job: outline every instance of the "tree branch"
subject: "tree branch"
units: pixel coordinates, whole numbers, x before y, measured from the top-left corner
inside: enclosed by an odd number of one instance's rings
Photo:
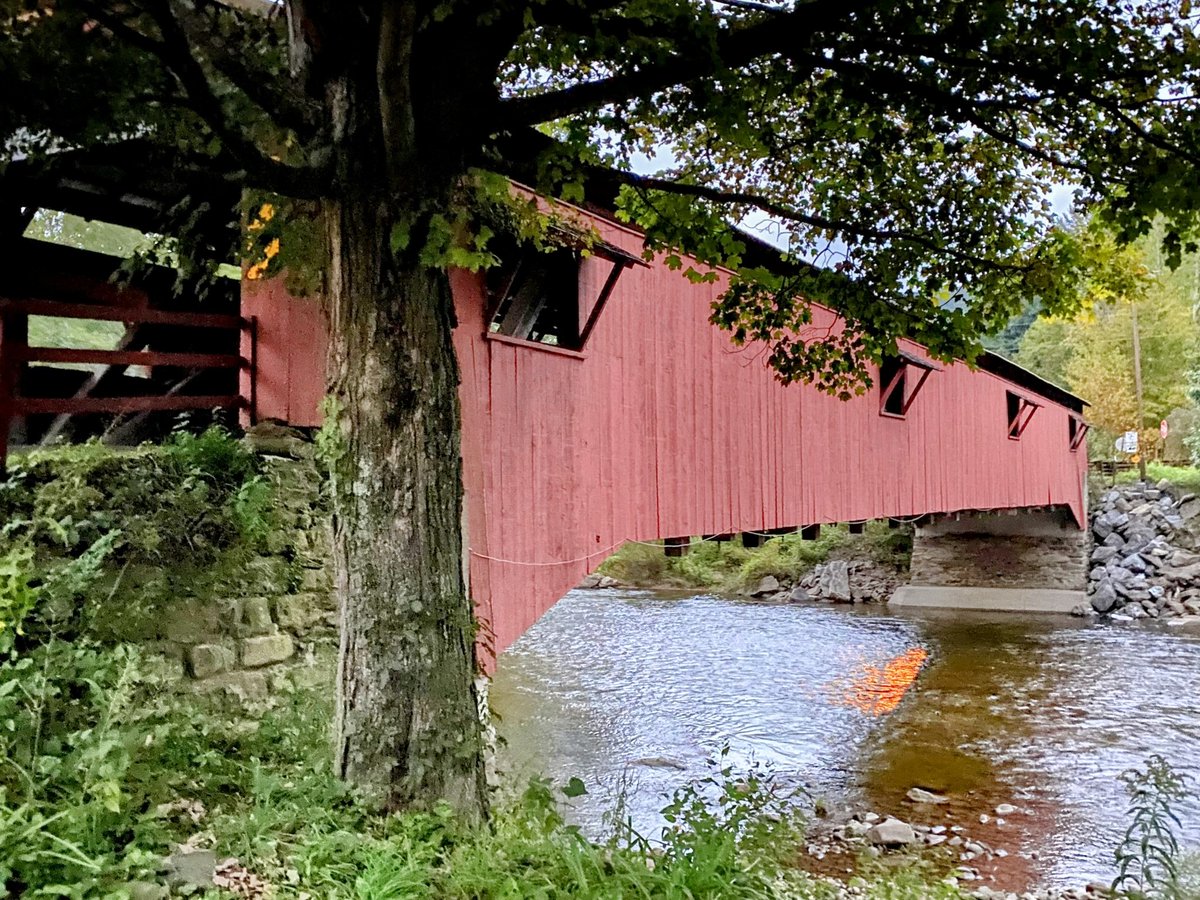
[[[303,139],[312,136],[319,124],[320,109],[285,79],[273,81],[246,65],[244,56],[238,53],[226,42],[219,40],[212,22],[206,21],[199,11],[181,3],[175,3],[173,10],[187,34],[190,43],[200,49],[207,61],[278,125],[292,130]],[[236,15],[236,9],[221,4],[222,11]]]
[[[906,243],[928,251],[996,270],[1022,271],[1027,267],[1003,263],[953,248],[922,234],[905,230],[881,228],[843,220],[836,220],[804,213],[761,195],[740,191],[730,191],[705,185],[682,182],[612,169],[604,169],[606,175],[632,187],[694,197],[725,205],[751,206],[774,217],[834,233],[853,236],[877,243],[897,242]]]
[[[675,85],[688,83],[724,70],[738,67],[766,55],[797,50],[809,45],[816,36],[842,23],[852,14],[873,5],[876,0],[824,0],[802,5],[794,10],[723,34],[714,51],[709,48],[687,53],[678,53],[660,63],[593,81],[579,83],[560,90],[502,100],[499,105],[499,122],[508,125],[529,125],[550,121],[575,113],[638,97],[643,97]]]
[[[161,41],[156,41],[155,53],[176,78],[190,99],[194,111],[217,136],[228,153],[255,183],[266,189],[301,199],[316,199],[326,194],[332,184],[332,168],[322,165],[295,166],[274,159],[239,127],[230,120],[207,75],[195,55],[187,33],[175,10],[181,0],[165,0],[155,3],[150,12],[162,35]]]

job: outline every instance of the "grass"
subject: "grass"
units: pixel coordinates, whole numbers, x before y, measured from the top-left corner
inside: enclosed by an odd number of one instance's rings
[[[793,583],[817,565],[830,559],[869,559],[900,569],[907,568],[912,538],[910,529],[890,530],[884,522],[867,523],[864,534],[852,535],[845,526],[824,527],[818,540],[806,541],[794,534],[771,538],[758,548],[747,549],[737,540],[726,542],[694,542],[684,557],[668,558],[659,544],[629,543],[602,564],[598,571],[628,584],[650,587],[706,588],[718,591],[735,592],[751,587],[767,574]]]
[[[1184,491],[1200,493],[1200,469],[1193,467],[1180,467],[1163,465],[1158,463],[1150,462],[1147,466],[1147,479],[1151,484],[1165,479]],[[1137,469],[1118,472],[1116,479],[1117,484],[1133,483],[1139,480],[1139,474]]]
[[[213,850],[218,859],[232,857],[269,888],[271,898],[327,898],[331,900],[524,900],[528,898],[728,898],[732,900],[823,900],[835,895],[830,884],[794,866],[804,829],[794,796],[763,771],[735,771],[718,758],[711,776],[674,794],[663,813],[672,824],[660,840],[647,840],[627,825],[606,842],[592,842],[564,820],[558,804],[569,791],[542,779],[500,793],[487,826],[467,826],[440,805],[427,812],[384,815],[369,808],[332,774],[330,759],[331,692],[328,684],[297,691],[257,721],[242,721],[228,708],[153,684],[155,700],[140,695],[140,674],[122,677],[122,711],[108,718],[109,739],[126,746],[117,792],[108,806],[103,831],[71,842],[79,858],[46,866],[23,865],[32,845],[0,836],[0,895],[6,888],[19,896],[126,897],[130,881],[157,881],[158,860],[180,842]],[[860,896],[886,898],[960,897],[918,868],[865,872]],[[62,810],[98,805],[77,788],[77,793],[57,792],[53,803]],[[234,895],[212,889],[203,895],[210,900]],[[332,682],[327,659],[322,658],[323,682]],[[0,817],[14,806],[0,795]],[[65,844],[44,841],[46,855]],[[51,742],[50,754],[66,752]]]

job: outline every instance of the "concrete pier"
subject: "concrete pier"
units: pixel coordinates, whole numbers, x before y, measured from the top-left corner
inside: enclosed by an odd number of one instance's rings
[[[1089,533],[1080,529],[1066,509],[1041,509],[993,513],[961,513],[937,517],[915,529],[910,584],[897,589],[890,602],[899,607],[947,608],[1038,613],[1065,613],[1086,600],[1086,569]]]

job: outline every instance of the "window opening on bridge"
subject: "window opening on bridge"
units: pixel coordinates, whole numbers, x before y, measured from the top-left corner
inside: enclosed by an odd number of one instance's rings
[[[488,270],[487,283],[490,304],[488,312],[488,332],[538,344],[573,350],[583,349],[621,273],[633,265],[647,265],[642,260],[613,245],[558,228],[557,233],[564,246],[547,252],[528,244],[519,244],[514,240],[502,242],[496,253],[501,263]],[[591,257],[613,264],[598,293],[584,288],[583,267]]]
[[[1078,417],[1071,415],[1068,418],[1068,427],[1069,447],[1071,452],[1076,452],[1082,445],[1084,439],[1091,426]]]
[[[883,356],[879,369],[879,382],[881,390],[880,407],[880,415],[901,418],[905,417],[931,372],[941,370],[932,364],[908,352],[902,350],[895,354]],[[920,376],[910,375],[909,369],[920,370]]]
[[[1008,435],[1010,439],[1020,439],[1032,418],[1041,405],[1012,391],[1006,391],[1006,404],[1008,428]]]
[[[580,260],[575,253],[567,249],[546,253],[531,248],[519,254],[510,268],[502,264],[489,270],[488,280],[494,306],[489,325],[489,331],[525,340],[575,349],[579,336],[579,276]]]

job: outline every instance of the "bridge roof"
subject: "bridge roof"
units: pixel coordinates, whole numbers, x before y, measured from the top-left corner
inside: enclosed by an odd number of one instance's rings
[[[990,351],[985,351],[975,360],[978,367],[1027,389],[1082,414],[1084,406],[1091,406],[1086,400],[1021,366],[1005,357]]]

